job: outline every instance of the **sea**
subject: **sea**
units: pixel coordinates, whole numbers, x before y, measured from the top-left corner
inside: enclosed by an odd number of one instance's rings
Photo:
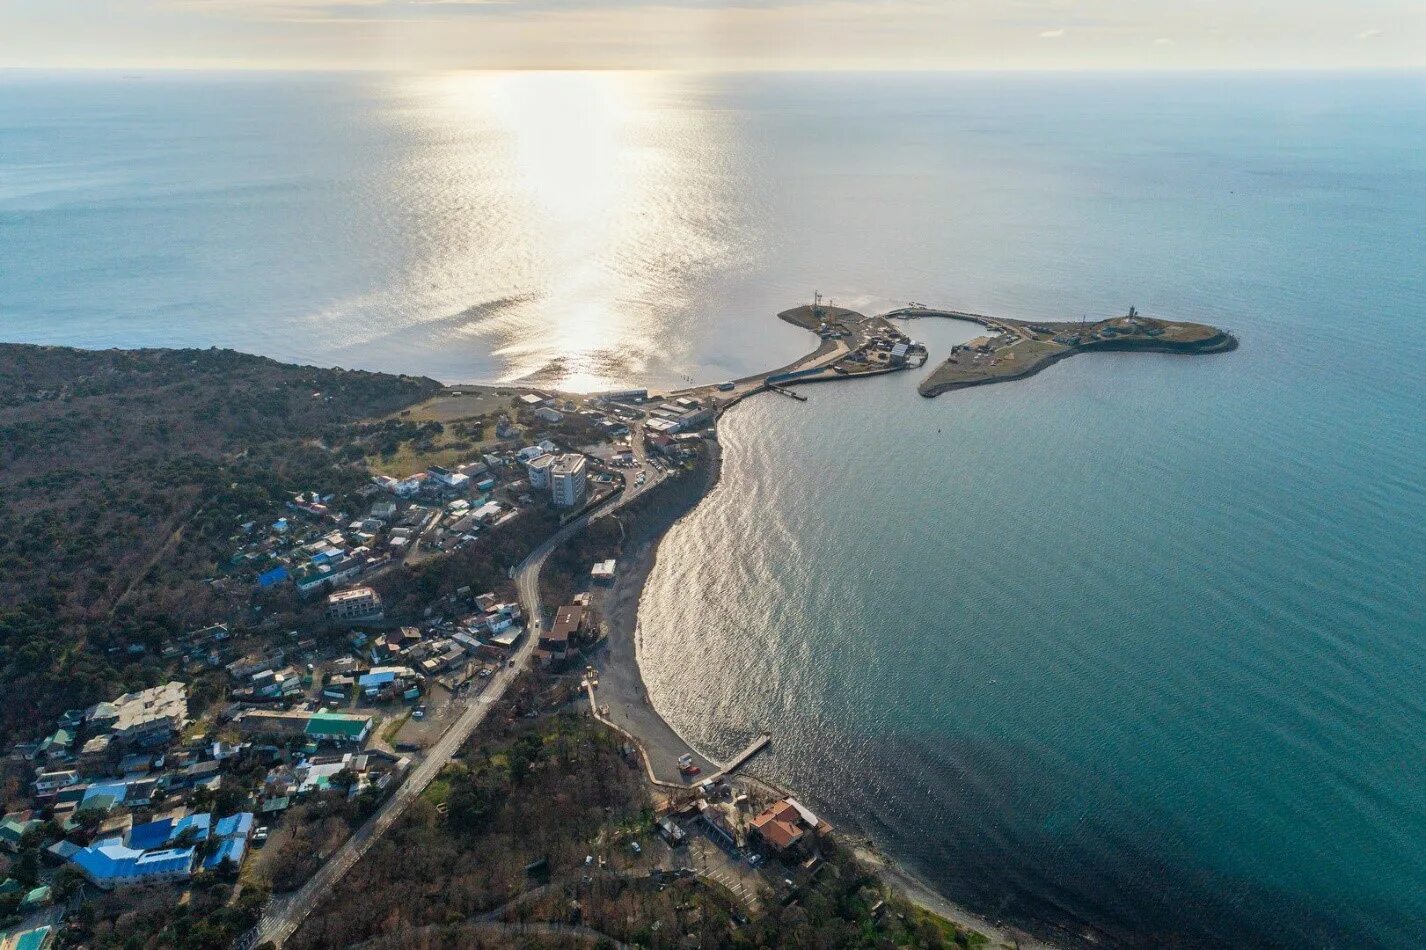
[[[582,390],[711,382],[790,362],[815,341],[773,315],[816,294],[870,313],[913,302],[1024,319],[1071,320],[1139,312],[1231,328],[1242,347],[1217,356],[1092,353],[1023,381],[919,398],[915,373],[805,389],[808,402],[758,396],[724,418],[721,484],[666,536],[640,608],[640,661],[656,708],[700,750],[725,756],[765,729],[774,743],[755,767],[971,909],[1074,945],[1418,948],[1426,943],[1426,75],[1411,73],[1310,74],[48,73],[0,72],[0,340],[91,347],[226,346],[300,362]],[[925,317],[903,325],[938,358],[977,327]]]

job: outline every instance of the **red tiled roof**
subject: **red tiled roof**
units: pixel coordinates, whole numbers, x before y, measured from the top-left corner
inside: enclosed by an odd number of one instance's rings
[[[752,825],[768,843],[778,850],[782,850],[796,843],[804,835],[804,830],[799,826],[800,814],[796,808],[786,800],[781,800],[770,806],[752,820]]]

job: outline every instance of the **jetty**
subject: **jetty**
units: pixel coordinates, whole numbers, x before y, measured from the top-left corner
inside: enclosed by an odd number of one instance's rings
[[[734,773],[767,747],[771,743],[771,734],[761,734],[732,759],[723,765],[721,770],[708,777],[708,781],[716,782]]]
[[[769,382],[766,388],[770,391],[803,402],[808,401],[808,397],[789,388],[773,383]]]

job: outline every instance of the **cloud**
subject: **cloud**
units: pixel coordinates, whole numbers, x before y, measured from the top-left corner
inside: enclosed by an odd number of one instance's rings
[[[1056,39],[1064,36],[1066,32],[1064,29],[1043,30],[1038,34],[1040,38],[1051,39]]]
[[[1357,34],[1356,39],[1361,40],[1367,40],[1382,36],[1382,30],[1373,28],[1365,30]]]

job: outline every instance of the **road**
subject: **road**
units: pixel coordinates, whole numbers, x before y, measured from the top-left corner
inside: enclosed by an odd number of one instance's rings
[[[615,511],[661,481],[662,475],[654,471],[644,486],[631,485],[608,506],[571,521],[539,545],[512,572],[529,628],[509,662],[493,675],[483,691],[424,756],[397,789],[298,891],[270,901],[257,927],[236,942],[237,950],[244,950],[267,941],[281,947],[317,905],[432,782],[499,701],[530,660],[545,622],[539,595],[539,574],[549,554],[595,518]]]

